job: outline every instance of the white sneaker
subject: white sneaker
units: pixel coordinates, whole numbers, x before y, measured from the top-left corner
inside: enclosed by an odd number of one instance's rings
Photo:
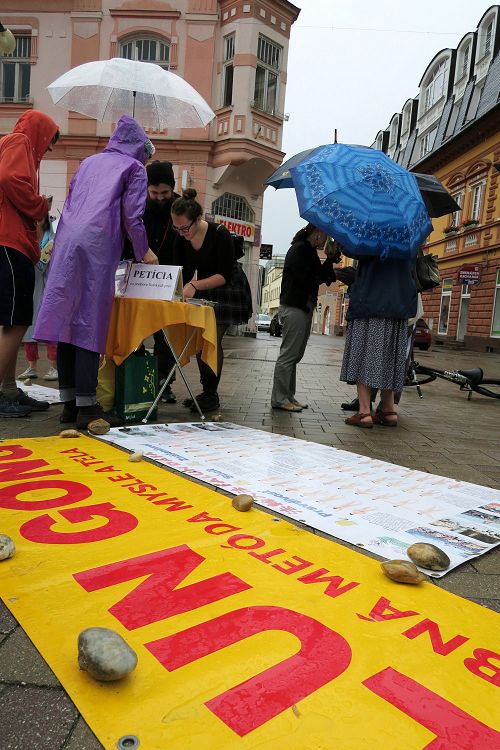
[[[38,378],[38,374],[36,369],[29,367],[24,371],[24,372],[19,375],[18,374],[18,378],[23,380],[28,379],[36,379]]]
[[[49,381],[53,381],[58,380],[58,372],[56,368],[52,367],[48,370],[48,371],[43,377],[44,380]]]

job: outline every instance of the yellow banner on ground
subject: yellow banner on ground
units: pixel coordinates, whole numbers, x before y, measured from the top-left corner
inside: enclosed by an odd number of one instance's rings
[[[383,576],[378,562],[259,511],[236,512],[228,498],[145,462],[131,464],[126,453],[82,436],[77,439],[44,438],[0,443],[0,531],[13,537],[18,551],[12,559],[0,563],[0,594],[49,664],[105,748],[116,748],[120,737],[137,737],[143,750],[228,750],[253,748],[279,750],[368,750],[380,747],[410,750],[499,750],[499,716],[500,659],[495,642],[500,620],[495,613],[443,591],[430,582],[415,586],[397,584]],[[77,636],[82,630],[96,625],[117,630],[138,655],[137,669],[120,682],[99,683],[77,667]]]

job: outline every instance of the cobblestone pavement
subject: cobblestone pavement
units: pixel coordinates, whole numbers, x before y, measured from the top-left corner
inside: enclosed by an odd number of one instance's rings
[[[413,388],[406,389],[400,408],[400,423],[396,430],[361,430],[345,425],[340,403],[354,397],[354,388],[338,381],[343,349],[343,338],[312,336],[299,370],[297,400],[309,403],[309,409],[294,415],[270,409],[270,397],[274,364],[281,341],[261,332],[256,338],[227,337],[225,341],[225,364],[220,390],[222,414],[225,420],[251,427],[337,447],[425,471],[500,489],[500,402],[474,394],[469,402],[458,386],[439,380],[424,386],[422,401]],[[0,750],[100,750],[100,745],[53,674],[5,606],[0,601]],[[500,613],[500,552],[498,548],[472,563],[464,564],[433,584]],[[417,360],[444,369],[483,367],[486,376],[500,378],[500,355],[448,350],[435,346],[428,352],[418,352]],[[16,437],[23,438],[57,434],[60,430],[58,419],[60,407],[55,407],[26,419],[0,422],[0,439]],[[179,376],[173,387],[179,402],[175,405],[161,405],[159,412],[159,422],[192,421],[193,416],[180,404],[188,391]],[[197,364],[191,363],[185,370],[192,385],[197,385]],[[40,368],[42,375],[47,368],[44,362]]]

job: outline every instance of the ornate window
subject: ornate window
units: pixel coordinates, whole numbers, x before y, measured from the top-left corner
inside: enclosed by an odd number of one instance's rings
[[[443,61],[436,67],[429,78],[425,89],[424,106],[424,111],[428,111],[443,95],[445,91],[445,83],[447,67],[447,61]]]
[[[12,102],[17,103],[29,102],[30,98],[30,72],[31,74],[32,39],[31,35],[16,35],[16,48],[12,54],[3,56],[0,60],[0,103]]]
[[[277,110],[278,84],[283,48],[262,35],[259,34],[257,54],[258,59],[255,78],[254,99],[253,103],[256,108],[271,114],[276,114]]]
[[[155,63],[168,71],[170,59],[170,48],[167,43],[158,39],[141,37],[127,40],[120,42],[119,49],[119,56],[123,58],[145,62]]]
[[[255,219],[255,214],[245,199],[241,196],[229,193],[224,193],[215,200],[212,204],[212,214],[231,218],[250,223],[254,223]]]
[[[480,182],[472,186],[471,190],[471,194],[470,213],[469,219],[479,222],[480,220],[482,203],[482,199],[484,188],[484,183]]]
[[[223,41],[224,49],[223,85],[222,92],[222,106],[228,106],[232,105],[233,85],[233,76],[234,70],[233,63],[235,51],[235,35],[234,33],[224,37]]]

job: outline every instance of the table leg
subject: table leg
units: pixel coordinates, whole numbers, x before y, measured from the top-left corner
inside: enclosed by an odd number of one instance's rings
[[[203,413],[186,377],[185,376],[180,361],[190,345],[192,339],[196,333],[196,330],[193,330],[188,340],[183,348],[178,358],[164,329],[162,331],[166,342],[174,358],[175,363],[170,372],[153,403],[142,421],[143,424],[146,424],[151,414],[156,407],[175,370],[178,369],[179,372],[197,409],[202,421],[206,419]]]

